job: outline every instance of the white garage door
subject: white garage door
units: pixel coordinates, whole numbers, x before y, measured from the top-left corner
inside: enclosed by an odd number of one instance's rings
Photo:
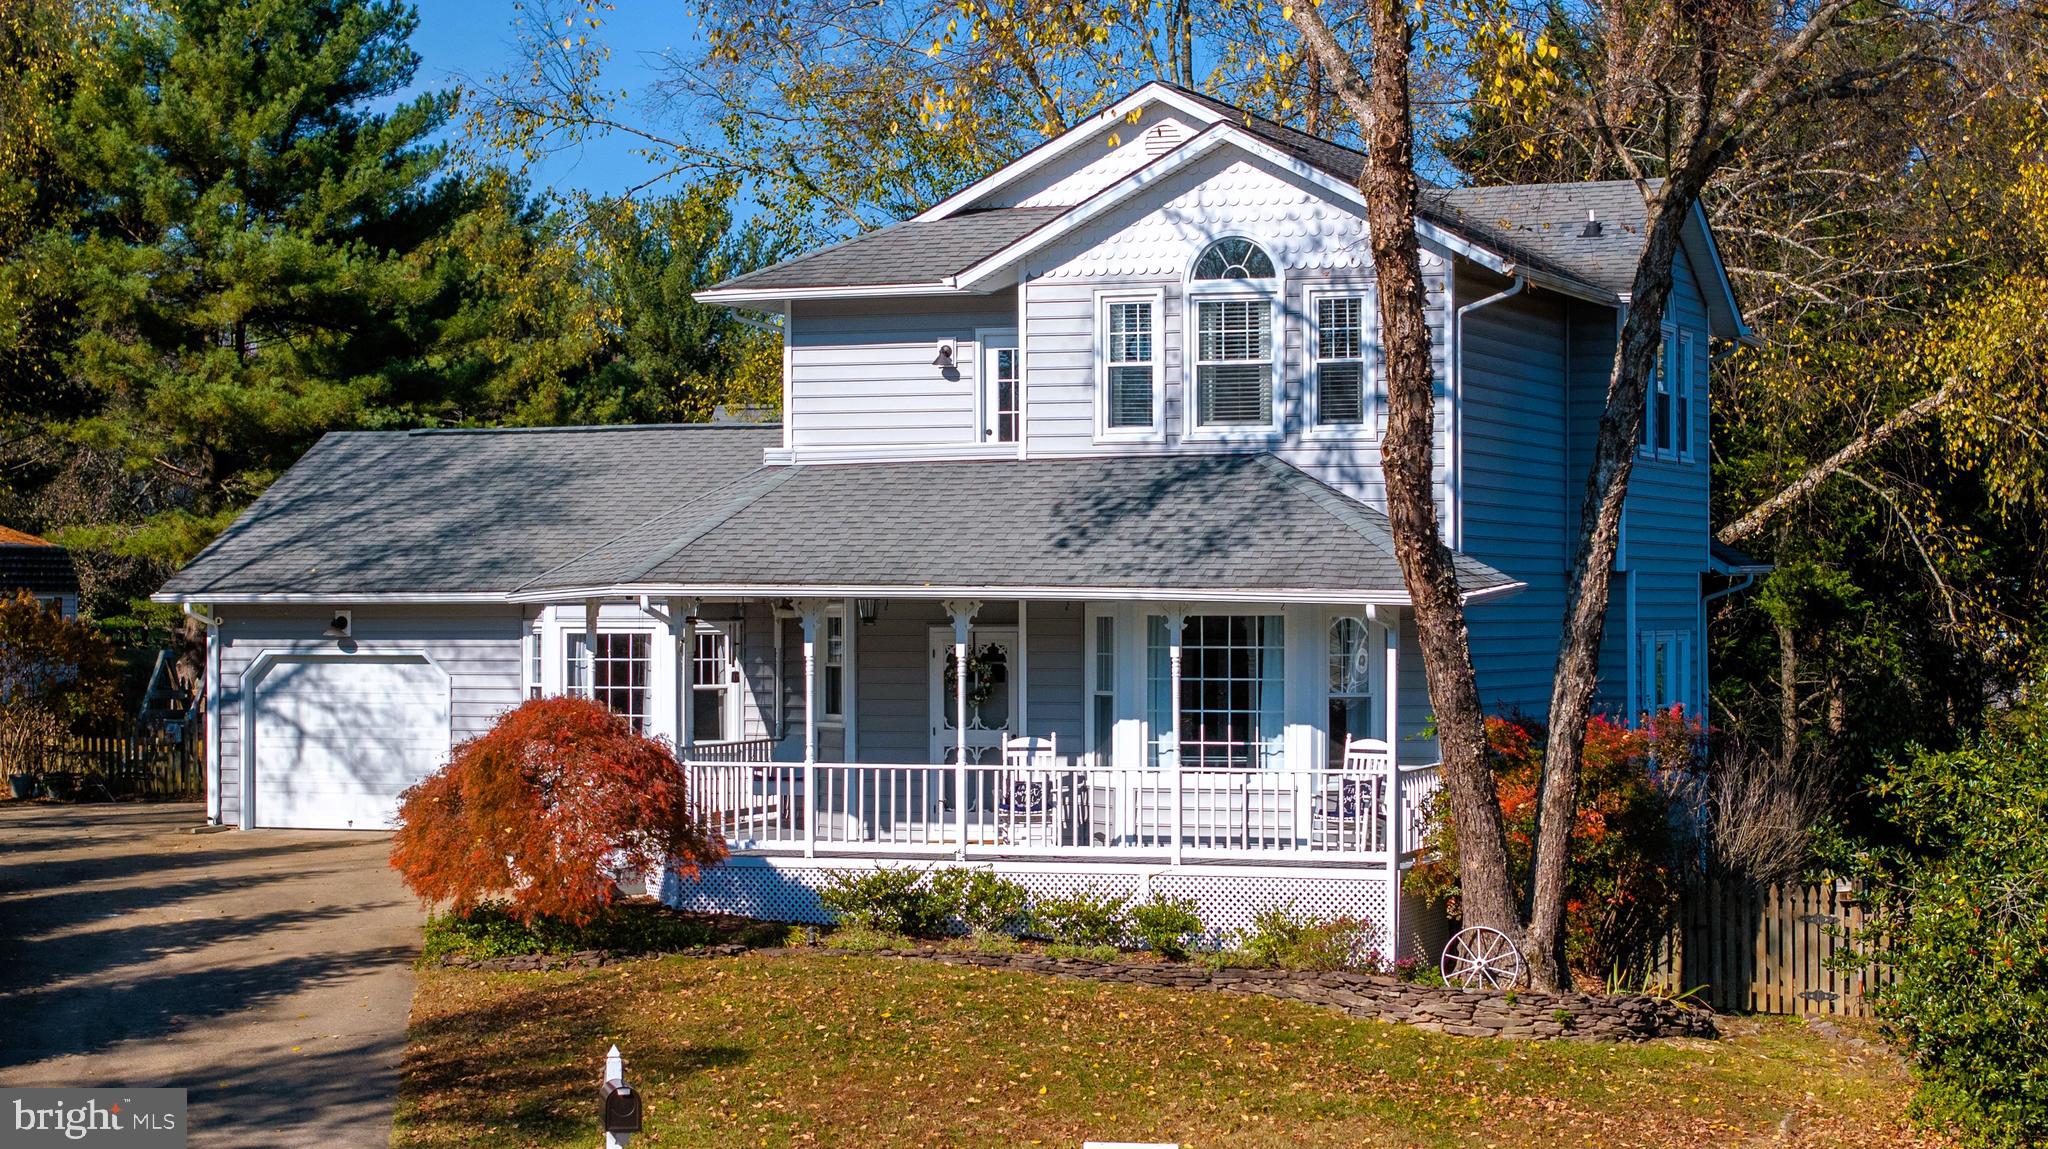
[[[271,665],[254,689],[254,825],[261,827],[384,829],[393,825],[400,792],[442,766],[450,747],[448,681],[443,671],[420,658],[291,658]]]

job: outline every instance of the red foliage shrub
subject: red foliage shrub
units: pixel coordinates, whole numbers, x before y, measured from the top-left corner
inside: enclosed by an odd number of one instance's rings
[[[666,743],[639,734],[600,704],[584,699],[550,698],[527,702],[502,716],[489,732],[455,746],[449,765],[404,793],[390,862],[417,896],[464,913],[488,898],[507,897],[509,913],[526,922],[542,916],[580,926],[604,910],[617,898],[616,872],[646,873],[664,865],[687,877],[724,856],[723,848],[689,815],[683,774]]]
[[[1699,731],[1675,709],[1651,716],[1644,728],[1630,728],[1595,715],[1586,731],[1576,819],[1572,828],[1567,885],[1567,953],[1574,970],[1602,977],[1659,926],[1681,890],[1685,835],[1675,819],[1671,787],[1660,784],[1658,773],[1693,769],[1693,741]],[[1546,730],[1533,720],[1494,717],[1487,720],[1489,751],[1505,825],[1512,882],[1525,901],[1529,896]],[[1412,894],[1446,901],[1455,917],[1459,872],[1457,836],[1446,806],[1440,804],[1428,844],[1434,856],[1412,869],[1404,885]]]

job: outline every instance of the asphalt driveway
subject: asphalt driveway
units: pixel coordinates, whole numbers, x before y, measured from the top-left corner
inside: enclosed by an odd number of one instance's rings
[[[56,807],[0,804],[0,1085],[182,1086],[189,1090],[191,1146],[380,1146],[388,1144],[419,936],[420,911],[385,862],[389,837],[380,834],[268,831],[189,834],[204,818],[197,804]]]

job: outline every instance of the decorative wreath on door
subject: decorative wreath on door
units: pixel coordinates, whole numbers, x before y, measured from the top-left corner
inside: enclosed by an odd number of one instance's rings
[[[968,652],[968,678],[967,704],[970,711],[978,710],[995,696],[997,690],[1007,683],[1007,656],[1001,644],[989,643],[978,647],[970,646]],[[956,662],[949,652],[945,668],[944,689],[949,700],[955,697],[958,689]]]

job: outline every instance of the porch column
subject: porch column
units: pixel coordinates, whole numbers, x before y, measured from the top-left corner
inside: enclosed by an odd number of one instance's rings
[[[1186,610],[1177,604],[1164,616],[1168,641],[1170,730],[1161,739],[1162,766],[1166,755],[1169,738],[1172,757],[1169,780],[1170,820],[1170,860],[1176,865],[1181,862],[1184,817],[1181,770],[1182,762],[1180,735],[1182,724],[1182,697],[1181,693],[1183,641]]]
[[[965,857],[967,842],[967,800],[968,794],[967,755],[968,744],[966,711],[969,673],[969,644],[972,620],[982,604],[977,600],[957,600],[946,600],[941,604],[951,617],[954,638],[956,759],[955,768],[955,811],[957,839],[960,856]]]
[[[601,600],[587,597],[584,601],[584,652],[575,672],[585,698],[595,698],[594,667],[598,640]]]
[[[669,612],[677,650],[677,739],[683,758],[687,759],[694,744],[695,628],[703,600],[696,598],[669,600]]]
[[[1387,844],[1390,852],[1388,902],[1388,951],[1394,958],[1399,959],[1402,940],[1401,904],[1404,806],[1405,794],[1398,757],[1400,615],[1397,611],[1389,610],[1384,613],[1385,676],[1384,705],[1385,740],[1388,750],[1388,821]]]
[[[816,781],[817,743],[817,701],[816,696],[817,642],[822,626],[824,606],[822,600],[797,600],[793,605],[799,616],[803,645],[804,732],[803,784],[804,802],[804,855],[814,857],[816,836],[814,825],[819,806]]]

